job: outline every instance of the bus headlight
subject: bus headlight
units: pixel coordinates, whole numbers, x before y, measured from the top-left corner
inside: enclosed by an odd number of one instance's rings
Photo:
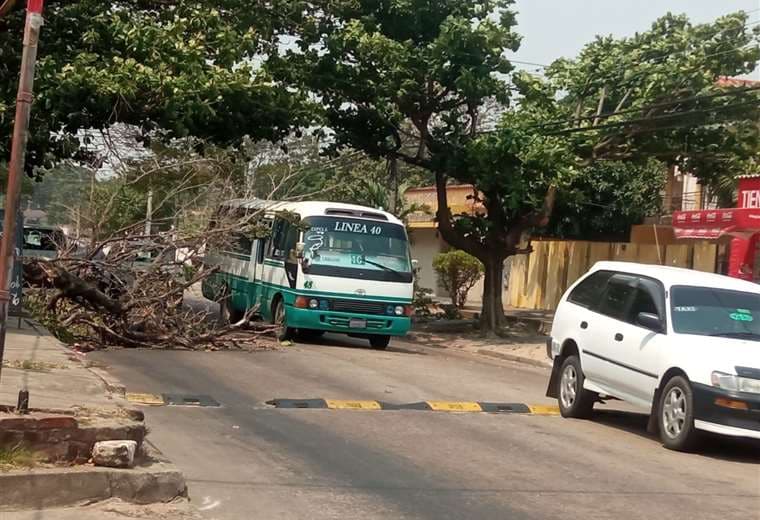
[[[394,314],[398,316],[402,316],[405,314],[405,310],[404,306],[402,306],[398,305],[400,306],[396,306],[394,310]]]
[[[318,308],[319,306],[319,301],[316,299],[311,299],[309,302],[309,308],[314,309]]]

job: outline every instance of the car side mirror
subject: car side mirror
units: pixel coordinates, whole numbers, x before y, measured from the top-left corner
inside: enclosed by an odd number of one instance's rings
[[[639,325],[643,327],[651,330],[655,332],[662,332],[664,328],[662,323],[658,315],[651,313],[642,312],[637,315],[636,322]]]
[[[305,245],[303,242],[298,242],[295,247],[296,249],[296,257],[300,259],[304,257]]]

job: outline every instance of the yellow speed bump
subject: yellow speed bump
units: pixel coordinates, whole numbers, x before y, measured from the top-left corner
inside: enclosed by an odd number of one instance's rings
[[[147,405],[152,406],[161,406],[165,404],[165,402],[162,396],[157,394],[137,393],[126,393],[126,399],[130,402],[137,404]]]
[[[475,402],[460,402],[438,401],[426,401],[431,410],[435,411],[458,412],[479,412],[483,411],[479,403]]]
[[[531,414],[536,415],[559,415],[560,413],[559,407],[554,405],[528,405]]]
[[[332,409],[367,410],[380,410],[381,406],[379,402],[366,400],[330,400],[326,399],[327,408]]]

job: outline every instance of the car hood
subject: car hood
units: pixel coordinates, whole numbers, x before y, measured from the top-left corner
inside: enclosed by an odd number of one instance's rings
[[[703,367],[702,376],[706,375],[708,382],[710,373],[714,370],[734,374],[736,366],[760,369],[760,341],[753,341],[741,339],[714,337],[695,335],[678,335],[679,341],[685,348],[685,355]]]

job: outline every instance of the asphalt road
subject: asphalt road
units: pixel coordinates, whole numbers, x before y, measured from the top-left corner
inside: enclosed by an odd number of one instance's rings
[[[507,362],[397,342],[386,353],[368,349],[364,342],[330,337],[317,344],[299,345],[268,352],[109,351],[90,355],[107,366],[133,392],[207,394],[222,404],[220,408],[154,407],[145,409],[152,442],[187,473],[192,501],[211,519],[500,519],[760,519],[760,447],[759,443],[711,438],[700,455],[669,452],[645,431],[646,417],[604,405],[593,421],[566,420],[555,416],[417,411],[378,411],[273,409],[264,403],[274,398],[370,399],[397,403],[438,400],[552,403],[543,397],[548,371]]]

